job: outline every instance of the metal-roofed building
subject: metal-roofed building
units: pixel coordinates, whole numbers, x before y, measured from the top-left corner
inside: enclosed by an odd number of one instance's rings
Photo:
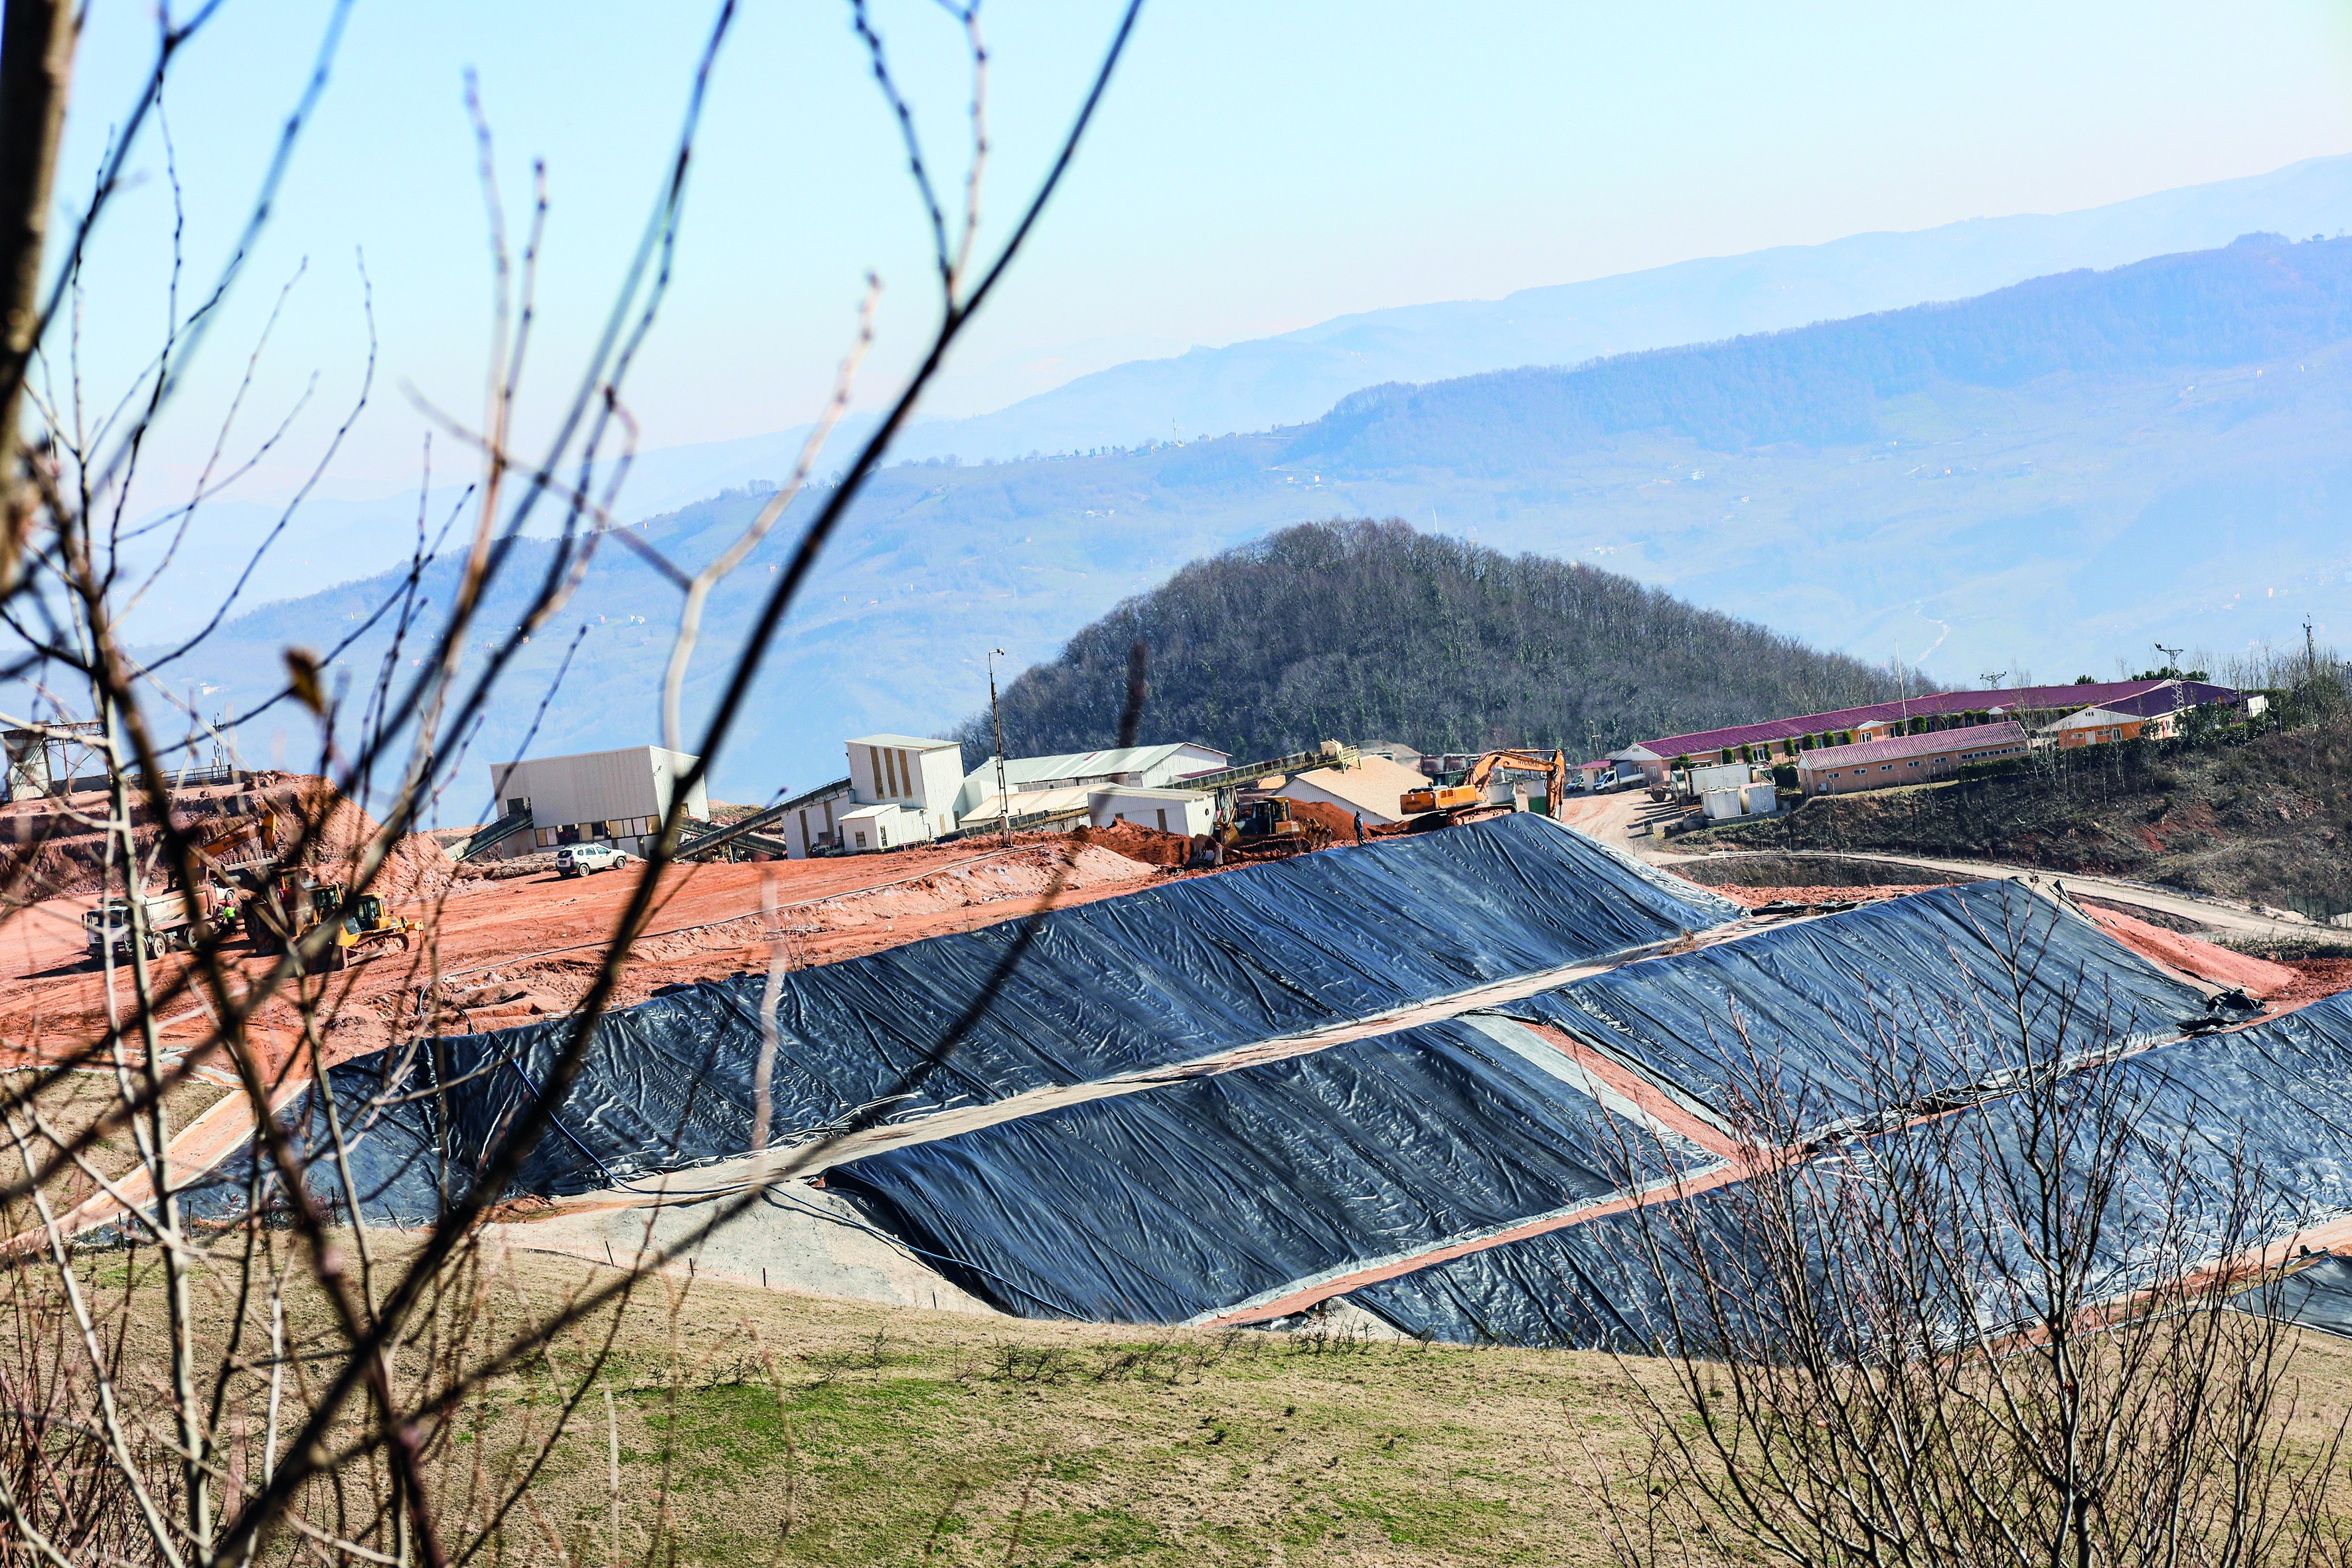
[[[1400,799],[1405,792],[1427,786],[1428,779],[1419,771],[1378,755],[1365,755],[1352,767],[1318,770],[1291,775],[1276,793],[1295,800],[1328,804],[1360,816],[1367,826],[1385,826],[1404,819]]]
[[[2029,744],[2022,724],[2011,721],[1816,749],[1800,753],[1797,766],[1801,787],[1807,795],[1850,793],[1952,778],[1964,764],[2026,754]]]
[[[1007,758],[1003,761],[1003,792],[1015,799],[1042,792],[1124,784],[1153,788],[1181,787],[1185,775],[1216,771],[1229,763],[1229,754],[1196,742],[1184,742],[1025,758]],[[978,817],[984,804],[999,794],[998,760],[992,755],[963,778],[954,799],[956,821]]]
[[[489,764],[494,795],[502,816],[528,810],[532,831],[518,834],[499,847],[509,857],[573,843],[603,842],[640,856],[671,803],[677,780],[688,773],[698,760],[690,755],[648,745],[616,750]],[[691,820],[708,821],[708,801],[699,779],[687,794],[684,815]]]
[[[1654,782],[1662,782],[1679,756],[1699,763],[1748,760],[1787,760],[1801,755],[1807,740],[1850,734],[1854,744],[1906,731],[1919,720],[1945,728],[1965,727],[1968,722],[2053,718],[2093,706],[2137,712],[2142,705],[2167,711],[2212,704],[2243,709],[2248,700],[2235,689],[2206,682],[2164,678],[2132,680],[1933,693],[1837,710],[1792,716],[1647,741],[1643,746],[1658,759],[1641,763]]]
[[[876,850],[927,841],[955,829],[955,800],[962,780],[961,743],[940,739],[883,733],[856,738],[845,742],[852,810],[835,813],[835,847],[845,851]]]

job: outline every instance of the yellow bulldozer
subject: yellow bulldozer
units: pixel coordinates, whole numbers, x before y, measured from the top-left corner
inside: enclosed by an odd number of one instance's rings
[[[248,942],[255,952],[267,955],[281,953],[322,924],[333,923],[336,931],[324,957],[326,970],[341,970],[353,962],[390,951],[407,951],[419,924],[387,911],[381,898],[373,893],[351,894],[344,884],[318,882],[303,870],[282,870],[246,895],[242,915]]]

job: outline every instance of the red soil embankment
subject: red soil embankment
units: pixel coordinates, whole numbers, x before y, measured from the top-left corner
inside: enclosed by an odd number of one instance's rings
[[[634,1005],[660,986],[764,971],[780,940],[793,968],[832,963],[936,935],[977,929],[1047,907],[1063,908],[1145,887],[1163,873],[1103,847],[1054,834],[1011,848],[964,845],[803,861],[671,867],[662,879],[653,912],[622,976],[614,1005]],[[435,900],[394,900],[395,910],[425,928],[419,943],[281,989],[257,1014],[252,1033],[267,1053],[282,1060],[302,1038],[302,1010],[313,1012],[329,1062],[383,1047],[421,1025],[442,1034],[499,1027],[568,1010],[584,996],[638,879],[633,868],[569,880],[550,874],[496,881],[467,878]],[[105,1037],[108,975],[85,963],[79,916],[87,899],[53,899],[19,910],[0,933],[0,1047],[16,1059],[53,1059]],[[212,1034],[209,1005],[187,984],[194,959],[168,952],[151,963],[159,990],[173,993],[159,1009],[166,1047],[194,1047]],[[226,949],[234,988],[261,978],[273,961],[251,955],[240,942]],[[118,1016],[131,1009],[130,975],[119,967],[112,977]]]
[[[2216,985],[2235,987],[2256,998],[2271,998],[2292,988],[2301,977],[2290,967],[2244,954],[2107,909],[2087,908],[2083,911],[2104,931],[2140,955]]]

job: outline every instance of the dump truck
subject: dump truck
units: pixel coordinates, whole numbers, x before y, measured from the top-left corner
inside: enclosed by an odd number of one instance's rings
[[[228,929],[236,921],[234,900],[224,890],[207,883],[193,898],[179,890],[138,894],[141,908],[135,914],[143,920],[145,954],[152,958],[170,951],[185,949],[205,935]],[[82,915],[89,962],[103,965],[110,948],[117,962],[128,962],[138,934],[132,901],[123,897],[110,897]]]

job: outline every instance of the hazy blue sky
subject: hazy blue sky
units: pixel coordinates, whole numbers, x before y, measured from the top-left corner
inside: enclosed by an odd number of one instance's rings
[[[2352,149],[2352,25],[2343,4],[1485,5],[1153,0],[1094,138],[1026,260],[968,343],[938,412],[966,412],[1054,370],[1264,334],[1377,306],[1496,294],[1693,258],[1995,214],[2076,208]],[[534,384],[545,406],[582,353],[648,209],[711,7],[688,0],[623,6],[583,0],[359,0],[323,110],[189,403],[216,408],[281,285],[305,263],[240,427],[273,425],[315,370],[318,399],[286,447],[306,457],[356,384],[363,353],[353,251],[365,250],[382,346],[375,401],[341,463],[342,489],[371,493],[412,474],[420,424],[404,385],[470,414],[478,407],[490,286],[461,74],[475,68],[498,135],[499,177],[519,230],[533,154],[546,157],[552,196]],[[899,152],[840,4],[750,0],[714,83],[673,298],[631,394],[650,446],[743,436],[802,422],[824,395],[869,266],[886,278],[882,339],[866,385],[882,392],[931,313],[920,217],[899,174]],[[187,206],[191,279],[212,276],[319,39],[327,7],[285,0],[236,0],[189,54],[168,109]],[[1108,3],[1002,4],[985,13],[993,58],[993,216],[1003,217],[1057,134],[1116,14]],[[161,143],[150,135],[134,161],[145,178],[102,233],[84,311],[84,375],[95,399],[153,347],[172,217]],[[71,202],[151,49],[148,5],[95,0],[70,133]],[[956,30],[929,4],[877,0],[939,159],[960,177],[965,92]],[[200,460],[209,437],[185,425],[165,445],[173,470]]]

